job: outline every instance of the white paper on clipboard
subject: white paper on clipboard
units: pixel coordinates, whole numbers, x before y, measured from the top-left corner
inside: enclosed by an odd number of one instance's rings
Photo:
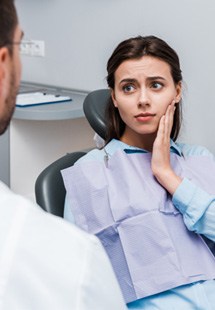
[[[37,105],[50,104],[63,102],[72,101],[72,99],[68,96],[57,95],[42,93],[44,92],[34,92],[30,93],[26,93],[18,94],[16,100],[16,106],[19,107],[25,107]]]

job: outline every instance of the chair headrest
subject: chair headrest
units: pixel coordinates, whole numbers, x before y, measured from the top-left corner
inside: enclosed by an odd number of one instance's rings
[[[101,89],[99,90],[93,91],[89,93],[86,97],[84,101],[83,106],[84,113],[89,123],[94,130],[98,135],[104,139],[105,139],[106,133],[105,113],[107,104],[109,100],[110,96],[110,90],[108,89]]]

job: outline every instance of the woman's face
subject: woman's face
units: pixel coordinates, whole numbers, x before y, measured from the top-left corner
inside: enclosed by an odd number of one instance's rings
[[[169,64],[157,58],[150,56],[143,56],[142,58],[138,59],[124,61],[117,69],[115,73],[115,86],[112,92],[112,97],[114,104],[118,109],[121,117],[125,124],[125,130],[121,140],[131,145],[135,145],[140,147],[144,147],[144,139],[154,141],[158,128],[159,123],[161,116],[165,114],[168,106],[174,101],[177,103],[181,100],[181,83],[175,86],[171,73]]]

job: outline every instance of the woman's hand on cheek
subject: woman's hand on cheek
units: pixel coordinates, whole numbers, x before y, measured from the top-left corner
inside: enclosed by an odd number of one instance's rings
[[[165,115],[161,117],[156,138],[153,145],[151,166],[153,174],[161,185],[171,194],[173,194],[178,186],[181,182],[181,178],[177,176],[174,172],[171,167],[170,160],[170,136],[173,124],[173,120],[175,108],[174,101],[168,107]]]

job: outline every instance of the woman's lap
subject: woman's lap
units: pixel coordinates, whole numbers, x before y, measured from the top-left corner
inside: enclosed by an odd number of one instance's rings
[[[210,310],[214,309],[215,301],[215,280],[208,281],[202,281],[188,285],[183,286],[175,288],[171,290],[158,294],[141,299],[131,303],[127,304],[128,308],[133,310],[137,309],[158,310]]]

